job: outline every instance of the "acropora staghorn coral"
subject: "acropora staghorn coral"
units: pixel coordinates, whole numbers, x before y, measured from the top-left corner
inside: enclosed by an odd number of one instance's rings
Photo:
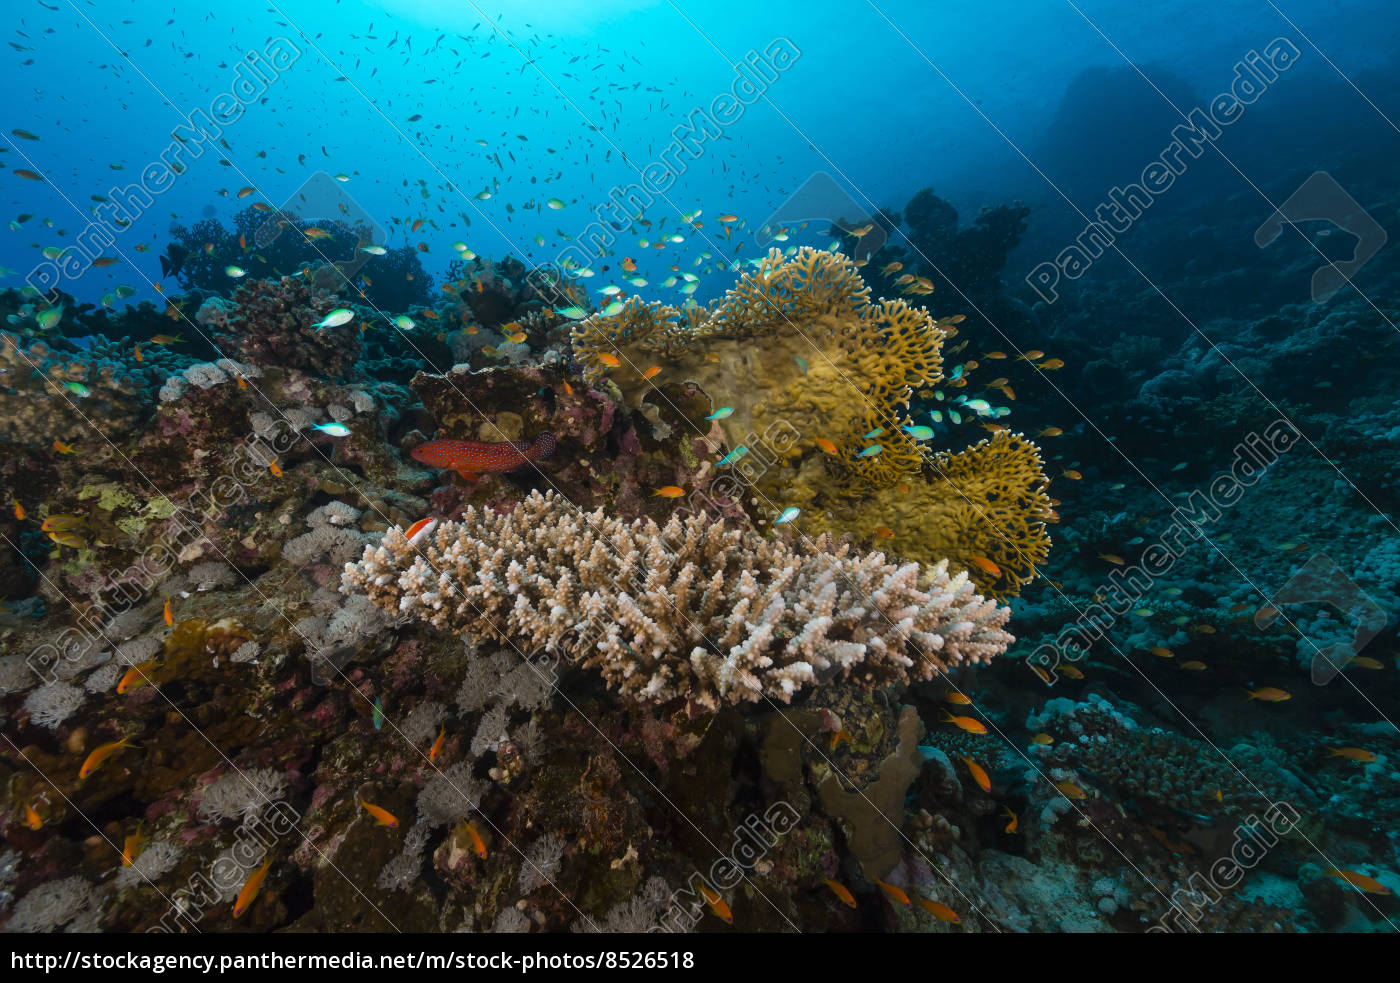
[[[461,522],[444,522],[426,539],[412,545],[397,526],[344,570],[341,591],[367,594],[378,606],[455,633],[512,642],[526,655],[541,647],[602,673],[608,684],[632,700],[662,702],[683,696],[704,707],[769,699],[787,703],[803,688],[838,678],[870,687],[927,679],[960,664],[990,661],[1014,640],[1003,628],[1011,611],[977,594],[965,574],[950,575],[946,565],[891,564],[882,553],[860,554],[826,536],[813,543],[765,538],[693,515],[666,525],[581,514],[555,495],[535,494],[504,515],[469,507]]]
[[[747,448],[732,468],[756,493],[756,511],[773,516],[792,505],[802,509],[801,530],[809,535],[850,532],[867,538],[883,527],[891,551],[926,564],[948,559],[966,570],[982,592],[999,598],[1014,594],[1034,577],[1050,546],[1044,519],[1051,514],[1038,447],[1024,436],[998,432],[993,440],[958,453],[936,453],[910,433],[915,424],[906,413],[913,389],[934,386],[942,379],[942,344],[960,318],[939,319],[900,300],[874,301],[850,257],[805,246],[788,259],[776,249],[712,306],[683,309],[631,298],[616,315],[585,318],[574,328],[573,345],[589,379],[602,388],[610,383],[631,406],[654,414],[665,403],[680,413],[682,384],[694,384],[709,397],[713,415],[686,421],[695,433],[716,432],[730,449]]]

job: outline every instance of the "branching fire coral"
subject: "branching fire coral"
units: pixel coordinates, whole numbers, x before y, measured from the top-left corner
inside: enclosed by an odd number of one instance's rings
[[[580,322],[573,334],[574,347],[594,382],[606,374],[634,407],[658,383],[693,381],[719,406],[734,410],[718,423],[730,447],[745,445],[773,462],[760,485],[775,492],[801,470],[802,459],[821,454],[816,438],[829,439],[838,451],[827,462],[842,480],[878,487],[918,471],[922,451],[902,428],[913,423],[904,414],[913,386],[931,385],[940,378],[943,330],[926,312],[898,300],[873,303],[852,261],[843,254],[805,248],[788,260],[776,249],[753,271],[745,274],[714,308],[684,310],[632,298],[615,317],[595,316]],[[859,457],[874,429],[881,429],[879,456]],[[606,371],[608,354],[621,358],[621,366]],[[648,378],[645,373],[660,359],[661,374]],[[771,436],[776,429],[797,439],[783,440]]]
[[[660,527],[649,520],[626,521],[578,513],[553,494],[535,494],[508,514],[468,509],[461,523],[443,523],[426,539],[412,546],[398,527],[344,571],[341,591],[367,594],[378,606],[459,634],[515,643],[525,653],[541,647],[601,672],[608,684],[632,700],[662,702],[683,696],[705,707],[770,699],[785,703],[804,688],[839,677],[869,687],[927,679],[957,665],[988,661],[1014,640],[1003,628],[1011,611],[979,595],[964,574],[950,575],[945,564],[895,566],[880,553],[856,554],[826,536],[812,544],[764,538],[692,515]]]
[[[633,298],[614,316],[593,315],[576,325],[572,342],[589,378],[602,388],[611,384],[634,409],[646,401],[680,407],[679,384],[697,385],[709,398],[715,416],[687,421],[698,433],[717,427],[729,449],[745,448],[732,467],[755,492],[758,511],[774,514],[792,505],[802,509],[805,532],[851,533],[870,539],[881,529],[892,551],[927,565],[946,558],[965,570],[983,592],[1001,598],[1015,593],[1033,578],[1050,547],[1043,518],[1051,514],[1038,448],[1025,437],[998,431],[994,439],[957,454],[935,452],[917,438],[907,411],[913,389],[936,385],[942,378],[942,345],[958,318],[939,319],[900,300],[875,302],[851,259],[840,253],[804,248],[788,259],[775,249],[711,308],[680,309]]]
[[[941,453],[931,457],[922,480],[880,489],[861,497],[853,519],[842,525],[826,524],[819,515],[812,524],[812,531],[837,529],[876,539],[882,526],[900,545],[898,552],[919,551],[913,556],[946,558],[954,568],[964,568],[982,593],[1000,599],[1013,595],[1035,578],[1037,568],[1048,559],[1050,543],[1044,523],[1051,510],[1038,447],[1022,435],[1001,431],[959,453]]]

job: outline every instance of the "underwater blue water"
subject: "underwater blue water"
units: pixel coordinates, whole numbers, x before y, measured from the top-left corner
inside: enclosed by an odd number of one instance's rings
[[[239,4],[17,0],[0,69],[6,104],[0,135],[0,468],[9,564],[0,564],[0,725],[44,752],[60,787],[116,833],[155,829],[204,863],[224,849],[237,807],[205,823],[212,759],[153,792],[113,766],[85,787],[70,764],[93,734],[141,733],[158,755],[184,740],[151,694],[118,701],[115,676],[87,689],[23,679],[16,639],[47,645],[77,610],[60,603],[130,571],[170,517],[147,503],[211,485],[225,459],[287,423],[288,444],[253,459],[256,493],[213,523],[227,569],[192,547],[111,623],[163,672],[161,699],[218,702],[233,753],[317,821],[363,836],[361,780],[402,816],[435,814],[422,769],[400,785],[390,733],[402,726],[492,790],[477,815],[536,842],[587,915],[542,900],[518,861],[492,837],[493,906],[470,910],[471,876],[431,884],[452,925],[412,911],[414,929],[521,927],[528,909],[551,931],[614,915],[651,875],[682,884],[695,856],[659,848],[670,802],[567,755],[586,744],[559,703],[456,698],[511,662],[342,596],[345,563],[393,527],[510,511],[532,491],[554,490],[624,520],[661,519],[714,491],[713,515],[775,539],[831,529],[895,560],[941,561],[1011,608],[996,659],[897,691],[802,690],[812,751],[759,748],[758,708],[733,727],[678,724],[685,692],[646,727],[593,676],[565,682],[671,795],[692,779],[672,759],[694,754],[707,782],[695,827],[726,837],[746,804],[793,781],[812,792],[802,831],[820,845],[773,874],[783,905],[730,893],[740,930],[926,930],[954,924],[927,905],[914,923],[890,885],[954,903],[969,930],[1138,931],[1170,915],[1176,890],[1233,853],[1239,830],[1267,807],[1297,811],[1292,835],[1201,920],[1206,930],[1393,930],[1400,921],[1400,728],[1400,367],[1400,174],[1400,5],[1384,0],[896,0],[547,2],[276,0]],[[885,484],[861,485],[899,434],[802,415],[850,410],[826,352],[739,330],[714,345],[777,385],[810,425],[788,487],[762,483],[760,443],[726,428],[772,392],[701,392],[732,382],[683,350],[588,347],[629,295],[682,308],[716,301],[772,247],[844,250],[875,294],[945,317],[940,371],[889,376],[901,427],[927,452]],[[815,790],[832,758],[868,782],[903,751],[909,792],[884,808],[902,835],[879,870],[855,843],[841,797]],[[260,929],[365,925],[289,848],[251,921]],[[12,873],[28,899],[91,832],[41,817],[14,854],[0,852],[0,915],[10,916]],[[1009,517],[993,534],[941,499],[935,519],[968,534],[948,547],[896,496],[953,486],[938,469],[969,459],[966,485]],[[419,885],[421,839],[373,843],[375,898]],[[249,622],[209,669],[167,640],[235,614]],[[298,691],[319,646],[358,674],[322,703]],[[309,296],[314,258],[341,260],[359,291]],[[566,751],[545,767],[496,733],[507,727]],[[125,931],[153,921],[129,893],[106,917]],[[279,209],[309,231],[306,247],[277,238]],[[340,225],[360,238],[342,253],[310,233]],[[173,243],[193,251],[183,278],[161,271]],[[266,586],[288,606],[250,628]],[[899,699],[918,711],[919,740],[904,742]],[[269,691],[266,733],[239,729]],[[1016,434],[1025,457],[976,458]],[[561,808],[545,778],[585,789]],[[1030,458],[1035,465],[998,485],[985,476]],[[644,861],[617,859],[645,825]],[[863,364],[880,374],[894,337]],[[238,689],[216,672],[252,665]]]
[[[1357,92],[1346,81],[1388,67],[1397,39],[1396,10],[1384,3],[1224,2],[1144,5],[1121,2],[664,3],[564,4],[281,2],[202,9],[157,3],[45,4],[18,4],[3,71],[8,125],[36,134],[39,141],[10,138],[6,165],[44,174],[44,186],[7,177],[0,192],[10,217],[33,214],[18,231],[0,231],[0,264],[27,277],[45,246],[68,246],[100,203],[169,153],[172,132],[224,93],[241,93],[237,118],[186,149],[187,171],[160,181],[161,192],[117,238],[118,265],[67,278],[62,288],[91,303],[123,282],[150,298],[170,224],[211,213],[228,223],[244,186],[275,206],[289,200],[315,171],[351,176],[342,189],[389,231],[389,246],[427,241],[426,268],[441,273],[457,240],[496,259],[510,252],[534,264],[553,261],[585,230],[612,191],[634,185],[696,109],[707,110],[743,76],[764,81],[723,125],[689,141],[663,194],[652,196],[644,214],[653,221],[694,212],[734,214],[754,229],[816,173],[830,173],[862,209],[896,206],[927,185],[966,214],[989,202],[1020,198],[1037,209],[1028,243],[1054,243],[1077,222],[1068,200],[1087,213],[1115,182],[1133,179],[1169,139],[1177,117],[1229,88],[1238,62],[1281,37],[1298,45],[1299,63],[1267,90],[1218,144],[1258,185],[1297,167],[1324,166],[1329,128],[1346,127],[1382,142],[1394,140],[1392,86]],[[1249,181],[1228,171],[1223,182],[1176,192],[1176,197],[1246,194]],[[777,45],[790,50],[781,71],[734,68]],[[261,81],[241,84],[237,66],[250,53],[260,57]],[[692,241],[666,255],[690,260],[715,244]],[[558,212],[523,207],[552,196],[568,203]],[[281,71],[268,72],[270,43],[290,62]],[[391,223],[429,218],[428,237]],[[1077,82],[1080,101],[1063,105]],[[721,288],[708,281],[698,299]]]

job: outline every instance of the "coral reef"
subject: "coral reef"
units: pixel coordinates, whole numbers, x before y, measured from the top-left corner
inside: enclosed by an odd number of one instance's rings
[[[334,309],[344,307],[343,301],[325,287],[318,288],[308,276],[296,275],[273,280],[256,280],[242,284],[234,293],[231,306],[211,300],[201,307],[195,318],[211,330],[223,351],[237,354],[238,359],[258,365],[271,365],[308,371],[324,377],[345,377],[361,355],[361,327],[352,319],[341,324],[318,327],[319,322]]]
[[[934,386],[942,377],[942,343],[955,318],[939,321],[900,300],[874,303],[851,258],[805,247],[788,259],[775,249],[710,309],[681,310],[632,298],[613,316],[592,315],[575,326],[572,343],[590,378],[601,386],[604,378],[635,408],[650,400],[650,413],[660,418],[662,402],[679,418],[675,425],[700,435],[716,427],[731,452],[725,459],[758,499],[757,513],[769,522],[790,506],[802,509],[804,529],[871,534],[877,525],[889,529],[900,553],[925,564],[950,557],[940,550],[956,543],[960,563],[982,590],[1010,596],[1031,580],[1050,547],[1044,521],[1051,511],[1037,447],[1022,436],[952,455],[930,452],[906,412],[913,388]],[[682,412],[681,384],[697,386],[709,399],[708,414]],[[928,542],[923,514],[958,515],[957,527]],[[1006,578],[999,578],[967,558],[1006,559]],[[916,505],[882,503],[892,488]],[[1010,529],[996,525],[1004,512],[1016,518]],[[867,513],[889,520],[864,523]],[[748,493],[735,487],[729,495],[739,499]]]
[[[88,350],[66,353],[41,340],[25,346],[20,337],[0,331],[0,441],[28,448],[48,448],[55,439],[71,444],[101,440],[95,433],[118,437],[133,431],[149,417],[155,405],[151,371],[129,361],[109,343],[94,343]]]
[[[881,554],[853,555],[848,546],[759,539],[694,516],[659,527],[648,519],[629,524],[598,512],[583,516],[556,496],[534,494],[509,514],[490,514],[469,507],[461,523],[442,523],[423,543],[411,543],[397,527],[344,571],[342,591],[365,594],[386,611],[422,620],[441,630],[559,652],[582,667],[599,669],[609,685],[630,699],[663,702],[683,697],[704,707],[769,699],[785,703],[807,687],[836,677],[872,687],[933,677],[958,665],[989,661],[1013,640],[1002,628],[1010,612],[975,593],[965,576],[950,577],[944,563],[922,572],[916,563],[895,567]]]

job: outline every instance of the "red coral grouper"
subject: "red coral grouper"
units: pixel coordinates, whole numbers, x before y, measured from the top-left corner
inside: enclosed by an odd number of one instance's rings
[[[465,478],[473,481],[483,474],[513,471],[526,465],[550,457],[556,449],[556,440],[551,432],[546,431],[539,434],[532,444],[521,441],[486,442],[444,439],[429,441],[411,450],[411,458],[434,467],[455,470]]]

